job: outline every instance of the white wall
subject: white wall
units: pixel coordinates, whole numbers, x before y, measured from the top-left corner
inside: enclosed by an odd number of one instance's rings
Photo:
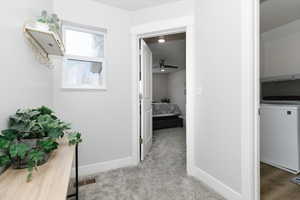
[[[132,24],[133,26],[160,20],[164,20],[181,17],[184,16],[190,16],[194,14],[194,1],[196,0],[184,0],[176,2],[166,4],[159,6],[147,8],[132,12]]]
[[[217,184],[221,183],[223,191],[241,193],[241,112],[242,90],[241,69],[242,63],[241,59],[242,49],[242,21],[241,0],[222,1],[218,0],[206,0],[204,1],[196,1],[196,68],[196,83],[197,90],[195,110],[196,110],[195,123],[195,164],[200,170],[202,174],[206,174],[209,180],[215,180],[214,185],[217,188]]]
[[[153,94],[153,100],[157,102],[159,102],[164,98],[169,98],[168,85],[168,74],[156,73],[154,73],[153,76],[153,88],[152,86]]]
[[[0,40],[1,46],[1,52],[0,61],[1,65],[0,74],[0,89],[1,93],[0,108],[0,129],[6,129],[8,116],[12,114],[19,108],[26,108],[44,105],[52,107],[52,71],[42,65],[36,60],[32,50],[27,43],[23,35],[23,26],[26,20],[29,20],[38,16],[43,9],[52,10],[52,2],[48,0],[28,0],[24,1],[14,0],[3,3],[0,15],[0,24],[1,36]]]
[[[62,19],[76,23],[98,27],[107,29],[107,91],[67,91],[61,89],[61,71],[62,66],[58,64],[55,73],[54,106],[60,113],[64,119],[73,123],[74,127],[80,130],[83,135],[83,143],[80,147],[80,165],[100,164],[93,167],[96,172],[103,162],[129,158],[132,154],[132,82],[131,77],[132,71],[131,67],[130,26],[130,17],[129,12],[120,9],[107,6],[92,0],[54,0],[54,10]]]
[[[261,67],[262,77],[282,76],[287,75],[300,74],[300,58],[299,54],[300,50],[300,20],[297,20],[290,23],[266,32],[261,35]]]
[[[181,70],[181,71],[170,73],[168,75],[168,92],[171,103],[174,103],[178,105],[183,115],[183,116],[185,120],[186,106],[186,97],[185,93],[186,77],[186,70]]]

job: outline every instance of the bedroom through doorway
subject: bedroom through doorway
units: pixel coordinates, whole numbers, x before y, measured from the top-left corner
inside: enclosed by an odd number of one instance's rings
[[[141,139],[140,158],[142,165],[149,166],[150,169],[152,164],[161,165],[160,169],[168,170],[173,168],[181,171],[186,172],[186,131],[185,127],[186,121],[186,32],[180,32],[178,33],[159,35],[140,39],[140,124],[140,137]]]

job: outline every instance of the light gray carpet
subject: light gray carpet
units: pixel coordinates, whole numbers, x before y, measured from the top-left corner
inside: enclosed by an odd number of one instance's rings
[[[185,130],[181,128],[177,128],[173,129],[167,129],[154,132],[154,140],[153,147],[146,159],[140,166],[120,169],[94,175],[96,178],[96,184],[85,185],[80,187],[80,200],[224,200],[224,199],[197,180],[187,176],[186,171],[186,158],[185,135]]]

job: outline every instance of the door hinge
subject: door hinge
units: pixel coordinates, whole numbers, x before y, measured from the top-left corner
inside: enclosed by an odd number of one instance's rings
[[[140,136],[140,144],[143,144],[143,140]]]
[[[140,92],[139,94],[139,100],[142,100],[143,98],[143,96]]]

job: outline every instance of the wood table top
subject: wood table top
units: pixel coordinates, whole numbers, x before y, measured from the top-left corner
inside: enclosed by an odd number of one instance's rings
[[[38,171],[33,171],[33,176],[31,182],[26,182],[27,177],[28,173],[27,169],[17,170],[11,168],[5,171],[0,177],[0,200],[66,200],[67,192],[72,168],[72,164],[75,150],[75,146],[69,146],[66,142],[62,142],[58,149],[51,153],[51,155],[47,163],[43,165],[38,167]]]

